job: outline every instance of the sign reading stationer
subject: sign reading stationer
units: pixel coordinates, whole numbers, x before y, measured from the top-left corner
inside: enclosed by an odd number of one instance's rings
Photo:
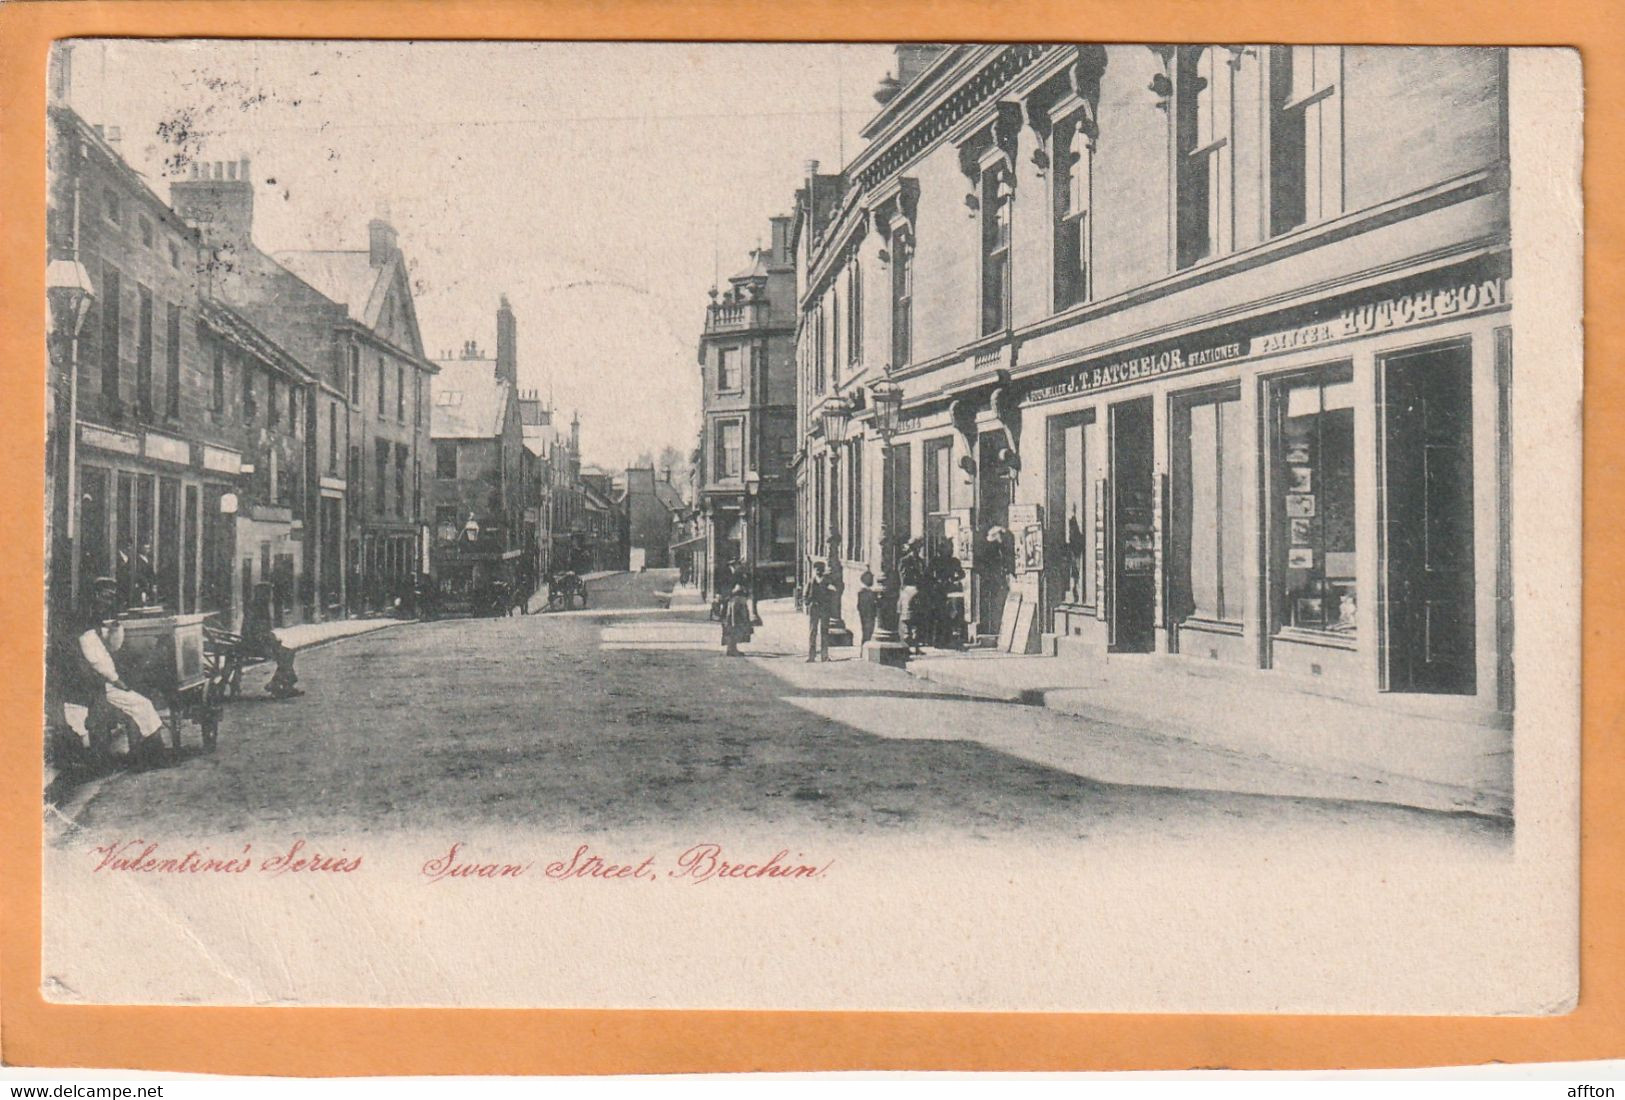
[[[1023,398],[1023,405],[1038,404],[1169,375],[1194,371],[1249,358],[1277,354],[1371,335],[1424,323],[1502,308],[1510,303],[1510,280],[1498,274],[1352,304],[1323,319],[1283,329],[1242,336],[1237,327],[1198,334],[1184,342],[1074,366],[1054,380],[1033,387]]]

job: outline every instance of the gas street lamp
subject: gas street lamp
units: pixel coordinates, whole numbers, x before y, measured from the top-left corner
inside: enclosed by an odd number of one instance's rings
[[[59,480],[53,477],[53,495],[57,484],[62,484],[66,506],[65,543],[66,564],[66,576],[52,575],[53,595],[67,595],[70,599],[77,595],[79,562],[78,531],[79,500],[77,460],[78,414],[79,336],[94,295],[93,285],[85,266],[78,259],[57,259],[49,262],[47,269],[47,298],[52,344],[59,349],[55,356],[67,377],[68,396],[65,425],[57,425],[57,431],[65,434],[65,446],[59,452],[64,470]],[[56,501],[51,500],[47,513],[47,523],[53,522]],[[54,413],[56,405],[54,398],[50,406]]]
[[[865,659],[885,665],[899,666],[907,663],[910,648],[900,638],[899,615],[900,580],[895,532],[896,485],[893,464],[892,440],[897,430],[902,402],[902,387],[887,378],[870,384],[869,395],[873,411],[873,421],[882,443],[882,498],[880,538],[881,560],[880,594],[875,636],[864,648]]]
[[[747,519],[745,545],[751,612],[753,625],[763,625],[758,610],[759,584],[758,586],[760,541],[759,535],[761,502],[760,498],[761,476],[760,471],[752,469],[745,474]]]

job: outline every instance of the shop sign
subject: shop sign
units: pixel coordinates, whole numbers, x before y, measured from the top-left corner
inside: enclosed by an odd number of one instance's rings
[[[80,423],[80,439],[85,446],[132,455],[140,455],[140,439],[135,435],[103,428],[85,423]]]
[[[190,446],[186,441],[149,432],[145,435],[144,445],[145,453],[148,457],[185,465],[190,464],[191,458]]]
[[[202,462],[205,469],[228,474],[239,474],[242,470],[241,453],[221,448],[204,445]]]
[[[1212,366],[1246,357],[1250,354],[1249,339],[1240,338],[1215,345],[1204,345],[1188,349],[1175,346],[1161,351],[1076,368],[1055,382],[1029,391],[1024,403],[1033,404],[1188,370]]]
[[[1507,279],[1495,277],[1375,301],[1344,309],[1336,318],[1260,337],[1254,349],[1256,354],[1273,354],[1345,339],[1375,334],[1439,319],[1465,315],[1504,306],[1510,299]]]

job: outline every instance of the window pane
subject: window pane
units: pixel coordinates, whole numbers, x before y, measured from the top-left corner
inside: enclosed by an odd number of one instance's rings
[[[1221,615],[1218,563],[1221,510],[1218,452],[1219,445],[1217,404],[1201,404],[1190,409],[1188,458],[1190,482],[1190,510],[1187,553],[1192,614],[1199,618],[1217,620]]]
[[[1275,534],[1278,560],[1284,558],[1280,596],[1282,625],[1352,636],[1356,628],[1357,585],[1356,572],[1353,391],[1346,368],[1278,388],[1276,403],[1279,417],[1276,446]]]
[[[1253,445],[1249,438],[1241,402],[1234,400],[1221,403],[1218,407],[1219,429],[1220,515],[1223,519],[1219,531],[1220,575],[1221,588],[1220,619],[1239,623],[1244,615],[1246,583],[1243,492],[1245,481],[1243,459]]]

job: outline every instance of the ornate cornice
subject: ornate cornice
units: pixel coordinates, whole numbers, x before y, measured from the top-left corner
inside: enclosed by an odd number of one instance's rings
[[[1022,73],[1047,53],[1063,47],[1035,44],[1023,44],[1005,47],[988,63],[871,161],[858,176],[859,186],[866,191],[872,189],[910,163],[927,148],[975,111],[1000,94]]]

